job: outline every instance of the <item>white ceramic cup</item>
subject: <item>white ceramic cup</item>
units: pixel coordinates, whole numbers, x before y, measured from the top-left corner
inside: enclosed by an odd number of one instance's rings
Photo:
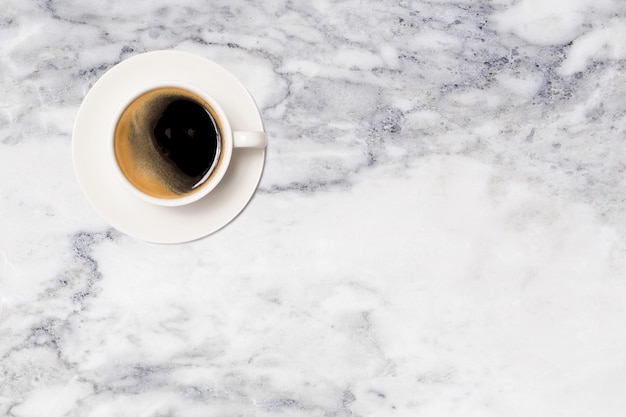
[[[267,135],[261,131],[233,131],[226,115],[219,103],[203,90],[189,84],[178,82],[160,82],[146,85],[130,94],[118,107],[113,117],[109,133],[111,163],[116,175],[129,191],[148,203],[164,206],[179,206],[192,203],[204,197],[214,189],[224,177],[229,168],[233,151],[239,148],[263,148],[267,146]],[[153,113],[149,120],[129,121],[139,119],[148,119],[148,117],[134,116],[130,116],[141,105],[136,103],[146,102],[147,97],[154,97],[174,90],[190,93],[191,100],[202,106],[211,116],[219,133],[216,156],[210,163],[210,170],[189,191],[171,191],[170,176],[163,174],[162,164],[167,167],[168,162],[162,160],[163,156],[158,154],[153,132],[154,118],[159,116]],[[130,136],[121,132],[135,132],[132,140],[125,140]],[[136,149],[133,151],[123,151],[123,149]],[[133,143],[132,147],[125,143]]]

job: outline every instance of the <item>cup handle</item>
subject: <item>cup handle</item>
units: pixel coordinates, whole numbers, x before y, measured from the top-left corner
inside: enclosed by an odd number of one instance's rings
[[[241,148],[265,148],[267,145],[267,136],[265,132],[255,131],[233,131],[233,143],[234,147]]]

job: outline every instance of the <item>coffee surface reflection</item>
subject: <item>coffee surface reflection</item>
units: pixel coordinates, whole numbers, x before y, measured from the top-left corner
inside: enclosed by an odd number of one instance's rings
[[[219,163],[223,139],[221,134],[219,121],[211,107],[206,101],[192,92],[177,87],[155,89],[142,94],[131,102],[122,113],[115,128],[114,141],[114,152],[117,163],[126,179],[139,190],[148,195],[159,198],[177,198],[193,192],[200,188],[210,177]]]

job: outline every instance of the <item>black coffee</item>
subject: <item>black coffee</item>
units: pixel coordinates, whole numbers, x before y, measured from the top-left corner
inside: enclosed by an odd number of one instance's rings
[[[178,88],[160,88],[143,94],[133,101],[120,116],[115,132],[114,145],[116,160],[126,178],[138,189],[149,195],[160,198],[176,198],[192,192],[202,186],[210,176],[219,162],[222,140],[218,121],[211,108],[202,98],[191,92]]]
[[[157,147],[164,159],[175,165],[181,173],[188,176],[192,182],[201,180],[208,172],[216,156],[220,139],[219,131],[211,115],[202,105],[187,99],[175,99],[167,106],[157,121],[153,131],[153,136]]]

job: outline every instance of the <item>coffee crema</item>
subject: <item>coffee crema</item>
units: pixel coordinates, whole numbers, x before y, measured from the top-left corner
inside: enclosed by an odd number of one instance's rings
[[[165,199],[176,198],[192,193],[202,187],[215,171],[220,162],[220,157],[223,141],[219,119],[206,101],[195,93],[176,87],[168,87],[151,90],[134,99],[121,114],[114,132],[114,152],[116,160],[123,174],[134,187],[150,196]]]

